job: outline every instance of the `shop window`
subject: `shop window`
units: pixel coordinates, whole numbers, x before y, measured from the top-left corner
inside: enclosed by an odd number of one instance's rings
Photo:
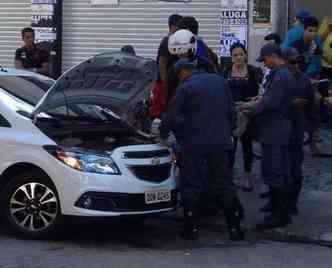
[[[253,17],[253,23],[256,24],[271,24],[271,0],[254,0]]]

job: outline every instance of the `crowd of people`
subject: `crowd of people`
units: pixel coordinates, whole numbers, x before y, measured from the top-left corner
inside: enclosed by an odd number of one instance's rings
[[[260,211],[269,214],[256,226],[258,230],[267,230],[286,226],[292,222],[292,217],[298,213],[297,205],[303,182],[303,148],[305,132],[309,133],[313,143],[321,122],[328,121],[328,105],[332,104],[328,92],[332,75],[332,19],[328,17],[321,23],[307,11],[297,11],[294,25],[283,40],[276,34],[271,34],[265,38],[267,42],[261,49],[257,62],[263,63],[264,69],[248,64],[246,47],[240,43],[235,43],[230,47],[231,63],[221,70],[215,55],[198,34],[199,24],[194,17],[182,17],[176,14],[169,17],[169,34],[163,38],[158,51],[159,78],[152,91],[150,113],[151,118],[160,120],[159,133],[162,140],[166,140],[171,133],[176,139],[177,157],[180,174],[180,190],[182,203],[184,210],[184,227],[181,235],[188,239],[197,239],[199,231],[199,218],[203,216],[202,207],[202,200],[209,200],[205,207],[214,207],[215,211],[223,209],[231,240],[244,240],[245,231],[241,222],[244,216],[244,210],[237,194],[237,185],[245,191],[251,191],[254,187],[252,172],[253,156],[253,141],[259,141],[262,150],[261,173],[263,182],[270,190],[263,195],[270,200]],[[239,181],[234,179],[233,172],[237,145],[241,141],[243,152],[244,174]],[[317,84],[317,93],[313,85]]]
[[[185,239],[197,239],[199,231],[199,218],[207,214],[209,209],[215,213],[223,209],[231,240],[242,240],[246,236],[242,223],[244,210],[237,194],[237,186],[246,191],[252,191],[255,185],[252,174],[253,158],[253,140],[260,143],[262,152],[261,167],[262,180],[269,190],[265,195],[270,201],[260,210],[269,214],[257,226],[257,230],[266,230],[286,226],[292,222],[292,217],[298,213],[297,205],[303,182],[303,144],[305,131],[310,134],[311,144],[315,144],[320,123],[328,120],[328,105],[332,105],[332,99],[329,95],[329,88],[332,77],[332,17],[326,17],[321,23],[307,11],[303,10],[296,13],[295,23],[283,40],[276,33],[266,36],[266,44],[262,47],[257,61],[263,63],[264,69],[248,64],[248,52],[243,44],[236,42],[230,47],[231,64],[221,66],[218,57],[199,35],[199,22],[193,17],[173,14],[168,19],[169,32],[161,41],[157,54],[158,78],[152,90],[149,105],[149,117],[153,120],[160,122],[158,134],[162,140],[167,140],[171,134],[177,141],[172,147],[177,156],[177,161],[180,172],[180,190],[185,222],[182,234]],[[37,46],[34,41],[34,31],[30,28],[24,28],[21,34],[26,46],[17,49],[15,57],[15,66],[35,72],[47,74],[49,70],[50,55]],[[240,180],[235,180],[233,174],[238,142],[242,144],[244,173]],[[126,46],[121,49],[125,53],[136,54],[133,46]],[[313,86],[317,84],[317,93]]]

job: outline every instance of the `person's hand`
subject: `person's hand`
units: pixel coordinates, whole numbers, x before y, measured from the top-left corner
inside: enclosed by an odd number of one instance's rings
[[[331,105],[332,105],[332,96],[330,96],[325,98],[324,99],[324,104],[328,106]]]
[[[161,120],[159,119],[154,119],[151,125],[150,132],[152,136],[159,137],[160,135],[159,126],[160,128]]]
[[[244,111],[248,110],[250,111],[256,108],[260,100],[261,99],[256,99],[258,100],[254,100],[249,102],[241,102],[238,107],[238,108],[240,111]]]

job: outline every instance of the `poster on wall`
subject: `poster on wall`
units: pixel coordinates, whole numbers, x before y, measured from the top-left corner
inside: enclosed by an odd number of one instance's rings
[[[230,48],[234,43],[239,42],[243,43],[247,48],[248,32],[248,0],[221,0],[220,26],[220,57],[230,57]]]
[[[31,0],[31,26],[35,32],[35,40],[39,47],[49,51],[51,57],[50,72],[50,76],[57,78],[61,73],[61,27],[62,29],[61,20],[61,10],[62,8],[61,1],[55,0]]]
[[[262,24],[266,25],[267,24],[271,24],[271,0],[254,0],[253,13],[253,23],[256,24]]]

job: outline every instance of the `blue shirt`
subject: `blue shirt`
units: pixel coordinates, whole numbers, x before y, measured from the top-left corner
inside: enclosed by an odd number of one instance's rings
[[[203,72],[195,72],[184,81],[176,90],[176,94],[163,117],[160,127],[160,131],[162,135],[170,131],[174,133],[183,150],[190,153],[201,153],[224,152],[233,149],[232,132],[234,120],[234,105],[229,87],[227,81],[221,75]]]
[[[291,44],[298,40],[302,38],[304,33],[304,28],[303,24],[298,24],[294,26],[287,32],[287,33],[283,42],[281,45],[282,50],[283,49],[291,47]],[[322,42],[321,41],[320,37],[317,35],[317,36],[315,39],[316,43],[320,46]]]

